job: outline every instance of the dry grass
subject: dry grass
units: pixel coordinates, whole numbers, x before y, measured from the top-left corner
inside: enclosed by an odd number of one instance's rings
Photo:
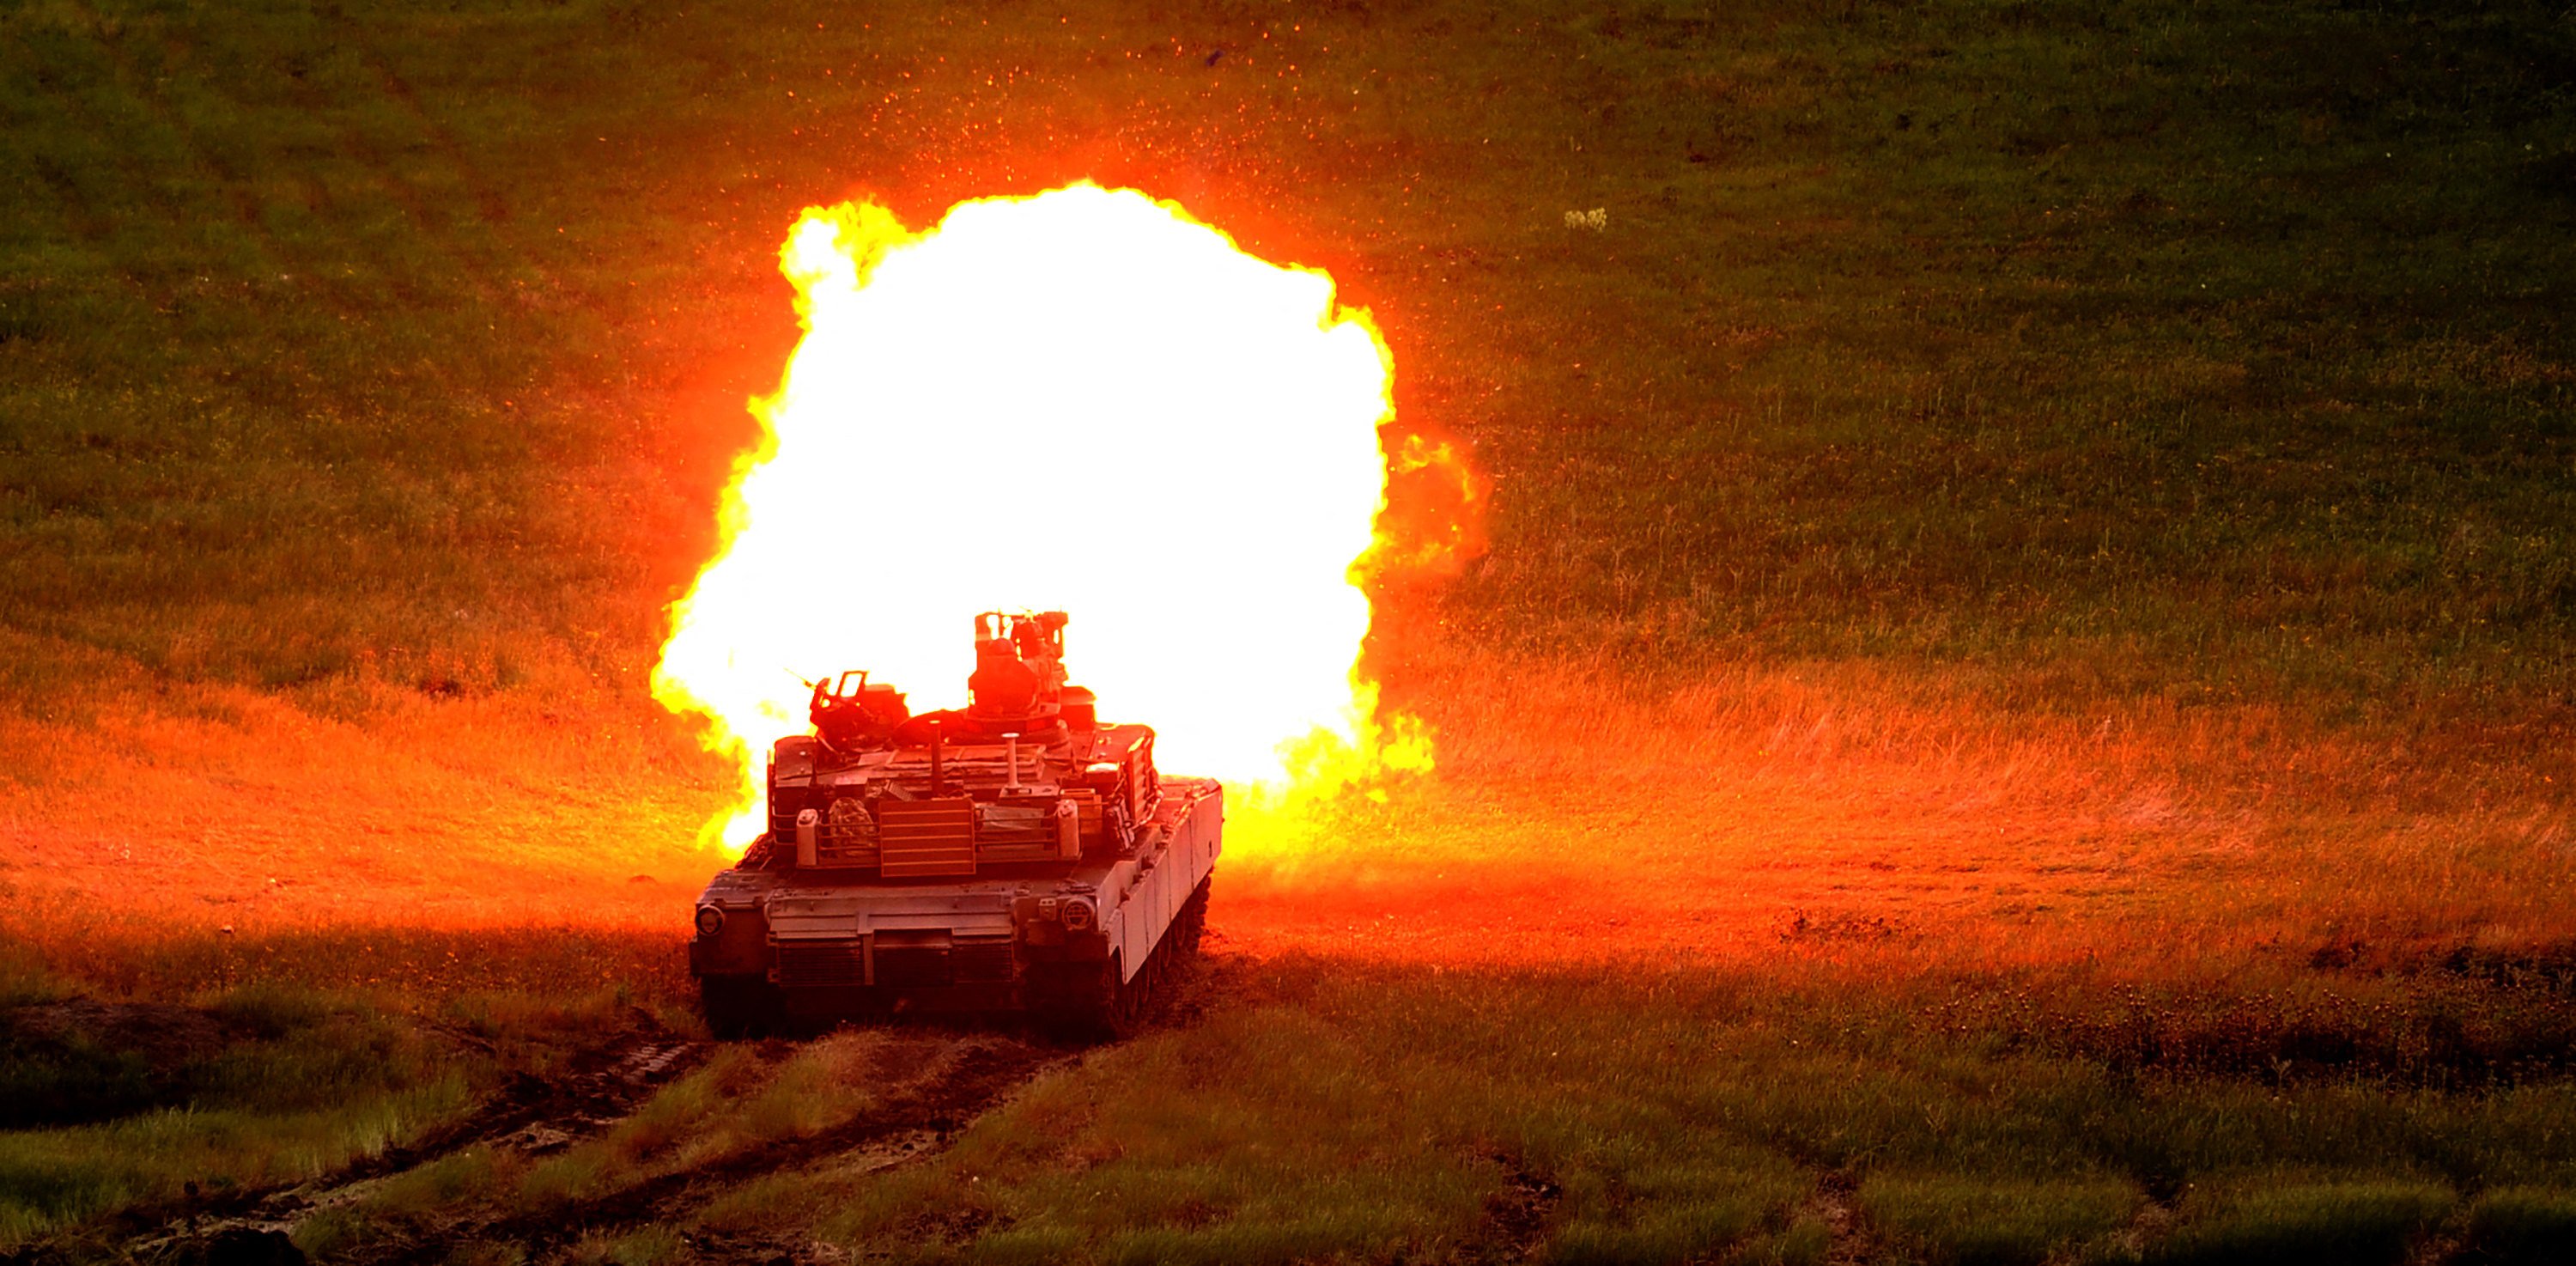
[[[2561,936],[2569,786],[2566,335],[2547,315],[2567,286],[2559,14],[2529,3],[2397,23],[2364,11],[2193,6],[1841,7],[1782,0],[1679,17],[1657,6],[1265,14],[1219,6],[978,16],[898,6],[851,23],[749,0],[651,12],[617,4],[198,13],[43,5],[5,15],[6,153],[34,178],[0,192],[0,544],[8,549],[0,668],[0,882],[53,959],[140,911],[177,933],[541,924],[674,929],[684,890],[717,863],[687,846],[717,777],[639,697],[669,597],[704,557],[716,493],[793,332],[772,252],[795,208],[863,184],[918,222],[956,198],[1091,176],[1175,195],[1261,253],[1329,267],[1397,349],[1399,418],[1467,440],[1493,483],[1492,554],[1443,587],[1380,594],[1387,688],[1447,731],[1445,774],[1313,828],[1239,823],[1228,930],[1245,948],[1527,960],[1878,945],[1975,961],[2257,953],[2265,942],[2510,942]],[[1600,206],[1603,229],[1569,233],[1563,212]]]
[[[824,1165],[707,1192],[695,1212],[582,1240],[579,1253],[669,1257],[681,1233],[814,1234],[861,1252],[997,1260],[1272,1260],[1489,1243],[1491,1200],[1536,1183],[1558,1193],[1528,1235],[1565,1262],[1713,1254],[1811,1262],[1836,1241],[1811,1192],[1819,1171],[1849,1175],[1866,1251],[1969,1262],[2156,1249],[2178,1260],[2326,1241],[2376,1253],[2426,1229],[2546,1242],[2576,1163],[2559,1140],[2575,1026],[2549,946],[2575,939],[2561,858],[2568,811],[2547,787],[2508,799],[2471,768],[2400,771],[2367,743],[2251,710],[2130,708],[2101,719],[2057,716],[1859,665],[1730,671],[1676,690],[1500,659],[1416,666],[1444,745],[1443,772],[1301,818],[1238,813],[1211,926],[1226,967],[1203,1021],[1048,1078],[924,1166]],[[722,792],[721,769],[679,748],[671,805],[657,812],[492,771],[542,753],[611,785],[605,765],[644,746],[608,731],[587,754],[496,699],[411,703],[338,773],[312,755],[352,727],[253,696],[222,717],[145,711],[93,746],[64,745],[42,769],[53,788],[107,779],[117,752],[201,814],[259,819],[256,847],[206,839],[146,885],[114,861],[54,868],[36,849],[14,853],[12,950],[65,987],[179,997],[241,979],[374,988],[493,1041],[546,1028],[551,999],[619,995],[684,1009],[677,949],[691,887],[715,862],[674,842]],[[537,1208],[809,1131],[866,1098],[845,1037],[771,1068],[728,1053],[595,1142],[543,1162],[457,1160],[299,1230],[314,1247],[364,1245],[479,1210]],[[482,796],[405,824],[413,867],[346,865],[350,839],[403,814],[388,773]],[[625,851],[496,844],[484,822],[623,821]],[[297,882],[227,903],[176,901],[171,887],[250,864],[293,871]],[[296,778],[346,796],[295,814],[259,815]],[[2500,1183],[2528,1190],[2490,1209],[2474,1193]]]
[[[2219,976],[2254,958],[2296,962],[2331,942],[2347,956],[2465,945],[2542,945],[2576,937],[2567,861],[2576,833],[2563,784],[2460,763],[2412,765],[2405,747],[2314,725],[2275,708],[2103,703],[2078,716],[2041,712],[1852,661],[1768,669],[1724,668],[1667,694],[1556,662],[1440,664],[1417,696],[1444,734],[1441,774],[1306,823],[1238,819],[1221,926],[1238,948],[1485,962],[1756,957],[1821,952],[1978,968],[2093,961],[2146,975]]]
[[[13,773],[0,787],[0,881],[16,902],[47,908],[53,918],[119,924],[145,913],[167,933],[231,926],[242,934],[378,922],[478,927],[562,923],[609,927],[661,920],[715,865],[693,842],[716,780],[682,733],[643,704],[588,690],[433,699],[382,688],[354,721],[310,701],[239,686],[161,679],[119,659],[21,635],[10,638],[11,652],[62,660],[64,684],[25,710],[0,710],[0,751]]]
[[[2507,949],[2576,939],[2567,859],[2576,825],[2557,781],[2510,781],[2463,763],[2410,765],[2405,751],[2258,708],[2105,705],[2094,715],[2048,715],[1856,663],[1726,671],[1667,693],[1560,663],[1490,661],[1426,665],[1415,694],[1443,735],[1441,772],[1310,814],[1236,812],[1216,929],[1235,950],[1456,963],[1740,960],[1816,953],[1982,970],[2081,962],[2149,977],[2216,978],[2253,961],[2299,965],[2321,950],[2366,963],[2464,946]],[[103,929],[199,944],[161,957],[211,972],[256,970],[242,946],[379,928],[427,932],[430,958],[474,932],[527,926],[676,943],[694,887],[721,862],[689,841],[724,781],[674,726],[617,702],[569,719],[514,696],[394,702],[364,726],[317,716],[262,692],[201,684],[159,693],[103,673],[83,728],[16,719],[0,729],[26,774],[1,790],[0,878],[23,913],[17,937],[70,964]]]

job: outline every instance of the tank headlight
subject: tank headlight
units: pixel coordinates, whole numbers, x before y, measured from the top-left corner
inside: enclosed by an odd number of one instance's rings
[[[1091,927],[1095,917],[1094,907],[1087,901],[1080,899],[1066,899],[1061,906],[1062,920],[1067,928],[1078,931]]]
[[[713,905],[702,905],[697,908],[695,915],[695,926],[700,936],[710,938],[716,937],[722,931],[725,921],[725,915],[720,907]]]

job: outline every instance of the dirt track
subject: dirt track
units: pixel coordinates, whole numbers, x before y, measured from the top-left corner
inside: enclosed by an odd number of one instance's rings
[[[714,1193],[742,1181],[828,1159],[850,1159],[856,1154],[881,1166],[901,1163],[939,1150],[959,1128],[1047,1066],[1069,1057],[1066,1052],[995,1034],[925,1032],[896,1035],[881,1052],[880,1067],[909,1067],[914,1075],[889,1085],[880,1103],[829,1129],[654,1177],[607,1194],[527,1213],[455,1223],[439,1228],[436,1238],[353,1255],[347,1260],[405,1266],[443,1261],[451,1244],[465,1240],[514,1244],[534,1253],[566,1244],[585,1234],[677,1220]],[[720,1256],[764,1260],[801,1257],[790,1242],[731,1240]]]
[[[718,1044],[677,1035],[636,1009],[617,1030],[577,1052],[557,1076],[518,1075],[468,1115],[421,1138],[300,1184],[201,1194],[126,1208],[3,1258],[13,1266],[106,1259],[175,1263],[267,1263],[302,1260],[285,1236],[314,1213],[359,1200],[380,1181],[480,1145],[543,1157],[613,1129],[662,1087],[706,1061]],[[939,1152],[959,1129],[1045,1068],[1078,1057],[1079,1049],[1004,1032],[919,1026],[890,1029],[873,1062],[883,1092],[873,1105],[827,1129],[660,1174],[601,1195],[528,1211],[482,1209],[444,1221],[377,1226],[367,1241],[335,1250],[331,1260],[382,1266],[443,1261],[463,1242],[511,1245],[537,1257],[591,1234],[686,1221],[689,1211],[735,1183],[828,1160],[889,1167]],[[723,1260],[796,1261],[812,1257],[811,1246],[787,1233],[775,1238],[729,1236],[697,1244],[700,1252]],[[752,1048],[764,1064],[786,1061],[803,1044],[772,1039]]]
[[[535,1260],[587,1237],[658,1225],[680,1230],[714,1197],[749,1180],[827,1162],[864,1171],[897,1166],[940,1153],[956,1133],[1044,1070],[1080,1059],[1087,1045],[1003,1027],[953,1027],[899,1021],[881,1031],[865,1075],[876,1094],[866,1108],[822,1130],[717,1155],[603,1192],[536,1207],[479,1202],[437,1217],[370,1218],[363,1240],[331,1248],[329,1260],[373,1266],[419,1266],[448,1260],[460,1244],[508,1246]],[[304,1260],[287,1236],[313,1215],[362,1202],[386,1180],[479,1146],[534,1157],[550,1156],[613,1130],[667,1085],[706,1062],[722,1044],[674,1032],[641,1009],[628,1009],[615,1029],[575,1051],[551,1074],[518,1073],[465,1116],[414,1140],[301,1183],[202,1193],[115,1210],[0,1259],[0,1266],[42,1266],[95,1260],[245,1266]],[[1144,1030],[1190,1023],[1241,983],[1230,959],[1191,954],[1164,976],[1137,1021]],[[682,1232],[703,1259],[770,1263],[815,1260],[819,1252],[801,1227],[782,1227],[776,1236]],[[807,1044],[773,1037],[745,1047],[770,1069],[782,1066]],[[487,1045],[473,1033],[447,1029],[447,1038],[468,1048]]]
[[[521,1073],[468,1115],[404,1146],[392,1148],[305,1183],[198,1195],[124,1208],[65,1237],[23,1250],[15,1260],[36,1263],[110,1255],[146,1261],[278,1261],[284,1235],[312,1212],[349,1199],[370,1183],[480,1144],[504,1146],[532,1154],[554,1151],[602,1131],[623,1117],[659,1087],[702,1062],[711,1045],[673,1034],[642,1010],[632,1010],[618,1029],[572,1056],[561,1074],[546,1078]],[[477,1039],[455,1033],[467,1045]]]

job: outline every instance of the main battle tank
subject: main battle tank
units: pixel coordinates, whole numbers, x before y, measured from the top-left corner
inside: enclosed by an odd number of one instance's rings
[[[813,733],[776,742],[767,774],[768,829],[735,866],[718,874],[698,900],[690,959],[710,1027],[721,1036],[913,1010],[1020,1012],[1087,1030],[1116,1032],[1132,1022],[1174,959],[1195,952],[1223,827],[1223,793],[1216,781],[1159,775],[1150,727],[1098,723],[1093,692],[1067,683],[1063,662],[1065,612],[977,615],[969,707],[913,715],[896,689],[855,670],[814,684],[809,711]]]

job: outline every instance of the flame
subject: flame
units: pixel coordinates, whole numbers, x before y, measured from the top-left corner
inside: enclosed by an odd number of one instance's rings
[[[1376,578],[1446,577],[1456,575],[1467,563],[1485,553],[1481,513],[1490,485],[1472,466],[1456,443],[1418,433],[1405,435],[1389,456],[1389,505],[1381,512],[1377,544],[1363,565]]]
[[[1101,696],[1103,715],[1155,725],[1160,764],[1270,794],[1329,791],[1391,771],[1430,768],[1430,736],[1409,716],[1379,716],[1377,689],[1357,668],[1372,609],[1359,580],[1387,558],[1419,562],[1456,544],[1391,549],[1376,536],[1391,466],[1378,430],[1392,415],[1392,358],[1365,311],[1338,307],[1329,275],[1257,259],[1171,202],[1084,182],[1031,197],[966,201],[919,234],[869,202],[806,210],[780,253],[806,331],[775,394],[751,403],[765,436],[740,462],[720,511],[720,549],[674,612],[652,691],[666,707],[707,717],[706,744],[740,765],[741,800],[711,831],[737,852],[758,834],[766,752],[775,739],[807,729],[805,679],[859,667],[907,692],[914,711],[961,704],[972,659],[968,617],[986,608],[1068,610],[1068,668]],[[1413,438],[1392,461],[1464,463]]]

